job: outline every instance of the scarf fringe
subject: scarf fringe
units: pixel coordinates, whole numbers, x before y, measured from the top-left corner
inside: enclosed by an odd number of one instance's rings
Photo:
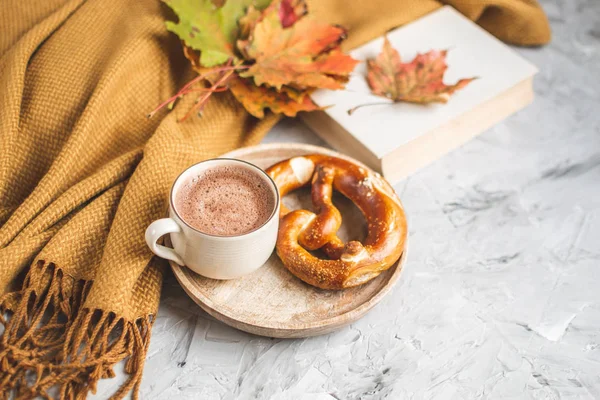
[[[153,317],[149,316],[132,321],[103,310],[84,308],[84,302],[93,281],[76,280],[65,274],[55,264],[39,261],[27,274],[20,292],[9,294],[0,299],[0,322],[4,327],[4,332],[0,334],[0,399],[27,399],[38,397],[49,399],[54,397],[62,399],[83,399],[89,391],[95,393],[98,379],[114,377],[113,366],[128,357],[125,370],[130,376],[111,398],[120,399],[133,389],[133,398],[137,400],[145,358],[148,348]]]

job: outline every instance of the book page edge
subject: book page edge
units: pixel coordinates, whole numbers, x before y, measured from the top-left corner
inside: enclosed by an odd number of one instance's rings
[[[383,157],[381,163],[383,175],[393,184],[410,175],[459,147],[516,112],[524,108],[534,100],[533,77],[529,77],[518,83],[500,95],[495,97],[464,113],[457,118],[397,148]]]

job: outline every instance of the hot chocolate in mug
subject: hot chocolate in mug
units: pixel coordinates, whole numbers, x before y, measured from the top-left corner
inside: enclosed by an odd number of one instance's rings
[[[232,279],[249,274],[261,267],[271,255],[275,247],[279,223],[280,198],[277,187],[271,178],[260,168],[250,163],[235,159],[220,158],[203,161],[190,167],[180,174],[173,184],[169,198],[169,217],[155,221],[146,229],[145,238],[148,246],[154,254],[188,268],[201,275],[215,279]],[[157,244],[160,237],[169,233],[173,249]],[[247,226],[249,231],[242,230]]]

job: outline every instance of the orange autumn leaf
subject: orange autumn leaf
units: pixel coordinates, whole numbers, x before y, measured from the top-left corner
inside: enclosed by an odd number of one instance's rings
[[[319,22],[309,16],[305,0],[164,0],[179,16],[179,22],[167,22],[169,29],[177,34],[183,42],[184,52],[192,67],[199,75],[186,84],[176,93],[157,106],[148,116],[154,115],[165,106],[171,110],[177,100],[188,95],[198,96],[182,120],[194,114],[201,115],[208,100],[214,93],[228,91],[253,115],[259,118],[264,117],[266,110],[294,117],[299,111],[310,111],[320,109],[309,97],[318,88],[340,89],[344,87],[357,61],[341,52],[340,45],[345,36],[344,28]]]
[[[454,92],[465,87],[476,78],[461,79],[456,84],[446,85],[443,81],[444,74],[447,68],[446,59],[447,51],[432,50],[424,54],[419,54],[409,63],[402,63],[398,52],[392,47],[386,36],[382,52],[374,59],[367,60],[367,80],[373,94],[387,98],[396,102],[400,101],[425,104],[435,102],[446,103]]]
[[[275,113],[282,113],[289,117],[294,117],[299,111],[313,111],[321,109],[310,98],[311,89],[302,91],[286,86],[282,87],[280,91],[266,86],[256,86],[248,79],[232,75],[227,81],[226,86],[249,113],[258,118],[264,118],[264,109],[269,109]],[[210,69],[204,68],[200,66],[198,52],[184,45],[184,55],[190,62],[194,70],[201,75],[205,75]],[[220,75],[206,75],[206,80],[213,84]]]
[[[246,40],[238,41],[238,48],[243,55],[254,62],[249,69],[240,73],[240,77],[252,77],[257,86],[265,84],[279,89],[285,84],[299,89],[314,88],[341,89],[358,61],[336,49],[347,34],[343,28],[318,21],[310,16],[301,13],[303,1],[276,0],[263,11],[262,18],[256,24],[250,37]]]
[[[310,96],[314,91],[314,89],[303,90],[299,90],[289,86],[283,86],[279,91],[286,94],[286,95],[292,99],[297,102],[301,102],[303,101],[305,97]]]
[[[263,14],[268,14],[271,12],[278,12],[282,27],[287,28],[293,25],[300,18],[308,12],[307,6],[304,0],[281,0],[281,2],[277,1],[273,1],[263,12],[251,5],[248,8],[245,15],[238,20],[239,29],[238,48],[242,53],[245,58],[249,59],[248,55],[244,53],[244,48],[249,44],[248,40],[255,28],[256,24],[260,22],[263,18]]]
[[[228,81],[228,86],[230,90],[235,97],[244,107],[249,113],[258,118],[264,118],[264,109],[269,109],[275,113],[281,113],[289,117],[295,117],[298,112],[303,111],[312,111],[321,109],[311,99],[309,95],[302,95],[295,98],[289,95],[294,92],[282,91],[280,92],[272,88],[264,86],[256,86],[248,79],[238,77],[234,75]]]

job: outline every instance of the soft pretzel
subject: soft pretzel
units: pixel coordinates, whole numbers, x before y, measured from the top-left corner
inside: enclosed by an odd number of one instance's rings
[[[341,289],[360,285],[374,278],[394,264],[402,254],[407,233],[405,213],[399,199],[389,184],[379,175],[362,166],[340,158],[317,154],[291,158],[274,165],[266,170],[278,187],[281,198],[292,191],[312,182],[311,198],[316,213],[305,210],[290,211],[281,204],[280,224],[277,242],[277,254],[290,272],[308,284],[325,289]],[[364,245],[356,240],[345,244],[336,236],[343,218],[331,201],[333,188],[355,203],[366,219],[368,230]],[[330,259],[321,259],[312,255],[309,250],[322,249]]]

